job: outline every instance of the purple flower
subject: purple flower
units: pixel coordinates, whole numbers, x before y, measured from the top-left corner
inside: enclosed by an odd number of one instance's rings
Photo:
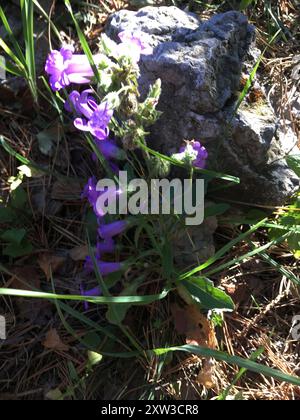
[[[46,61],[45,70],[50,76],[50,83],[51,87],[55,92],[73,83],[78,84],[82,84],[89,83],[94,75],[94,73],[86,55],[78,54],[74,54],[74,46],[68,45],[61,48],[60,51],[54,50],[50,53]],[[97,63],[97,55],[93,58]]]
[[[134,32],[127,30],[119,33],[118,35],[121,41],[121,42],[117,47],[117,52],[119,56],[129,56],[134,63],[139,63],[141,55],[150,55],[153,53],[153,49],[148,43],[147,37],[145,33],[141,32]]]
[[[115,272],[121,271],[123,268],[123,264],[118,262],[104,262],[100,260],[96,260],[97,265],[101,276],[106,276]],[[92,258],[88,256],[86,259],[85,263],[84,268],[87,273],[91,273],[94,272],[94,266]]]
[[[117,221],[106,225],[102,225],[98,230],[100,237],[104,239],[111,238],[122,233],[127,229],[129,225],[129,221]]]
[[[115,252],[115,248],[116,248],[114,240],[112,238],[108,238],[100,242],[99,240],[97,243],[97,252],[96,256],[100,259],[103,254],[106,254]]]
[[[102,292],[100,288],[101,287],[96,287],[92,289],[86,291],[82,290],[81,293],[84,296],[99,296],[103,293]]]
[[[97,181],[95,177],[91,177],[88,181],[87,185],[86,185],[82,194],[82,198],[87,198],[95,213],[99,217],[104,217],[107,212],[107,208],[102,208],[100,204],[107,206],[108,204],[116,202],[117,198],[122,192],[121,190],[116,188],[116,186],[103,189],[98,189],[97,185]],[[99,199],[104,193],[106,197],[104,203],[99,203]]]
[[[93,177],[89,179],[88,182],[84,188],[83,192],[81,196],[82,200],[84,198],[88,199],[88,200],[92,207],[97,200],[99,194],[96,189],[97,183],[96,177]]]
[[[96,146],[97,146],[99,150],[105,158],[110,159],[124,160],[126,159],[126,155],[125,151],[120,148],[111,140],[103,140],[101,141],[96,141]]]
[[[96,188],[97,188],[97,182],[96,177],[93,177],[89,179],[88,182],[84,188],[81,198],[87,198],[91,206],[94,206],[98,198],[99,194],[99,193]]]
[[[87,291],[86,292],[82,286],[80,288],[81,295],[86,297],[93,296],[99,296],[103,293],[102,292],[100,288],[101,287],[96,287]],[[84,306],[84,310],[87,311],[89,308],[89,303],[86,301],[84,301],[83,306]]]
[[[171,156],[178,160],[185,162],[191,163],[196,167],[202,169],[204,169],[206,165],[206,161],[208,157],[208,153],[205,147],[201,145],[202,144],[198,141],[190,141],[192,142],[187,142],[187,143],[184,147],[180,148],[179,154],[175,154]]]
[[[86,118],[77,118],[73,121],[76,128],[82,131],[91,132],[100,141],[107,139],[109,132],[108,126],[113,115],[113,111],[109,106],[108,102],[104,102],[98,105],[95,99],[91,96],[92,90],[84,90],[81,94],[74,90],[70,95],[68,101],[65,102],[65,109],[68,111],[72,111],[72,106],[78,115],[82,115]]]

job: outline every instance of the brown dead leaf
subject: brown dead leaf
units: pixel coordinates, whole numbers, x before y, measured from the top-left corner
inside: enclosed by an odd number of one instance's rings
[[[202,385],[207,389],[211,389],[215,387],[215,381],[213,377],[214,376],[215,368],[215,363],[213,359],[209,358],[208,358],[204,360],[202,369],[199,373],[197,377],[197,382]]]
[[[89,254],[89,252],[88,245],[82,245],[84,246],[79,246],[72,249],[69,253],[69,254],[73,261],[83,261]]]
[[[178,305],[173,305],[171,309],[174,318],[174,322],[177,332],[186,336],[186,343],[192,345],[197,345],[214,349],[217,347],[217,342],[214,329],[212,325],[205,316],[201,314],[199,310],[195,305],[191,305],[181,309]]]
[[[203,314],[201,314],[197,306],[191,305],[181,308],[176,305],[172,305],[171,309],[174,319],[175,326],[178,333],[186,336],[186,342],[187,344],[205,347],[212,349],[216,349],[218,345],[213,325],[210,322]],[[211,358],[204,358],[202,369],[198,375],[197,382],[209,389],[213,388],[215,384],[213,377],[215,367],[214,362]]]
[[[58,256],[48,253],[44,253],[39,257],[38,262],[39,266],[46,276],[47,280],[50,281],[51,277],[51,273],[53,274],[64,264],[66,260],[65,257]]]
[[[67,351],[69,350],[69,346],[63,343],[61,339],[58,334],[56,329],[50,329],[46,335],[45,341],[41,344],[46,348],[54,350],[63,351]]]

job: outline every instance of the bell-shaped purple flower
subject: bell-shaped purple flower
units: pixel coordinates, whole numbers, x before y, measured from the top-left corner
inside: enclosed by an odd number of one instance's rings
[[[172,157],[183,162],[191,163],[195,167],[200,169],[204,169],[206,165],[206,161],[208,157],[208,153],[205,147],[201,145],[202,144],[198,141],[189,141],[185,146],[181,148],[180,149],[179,153],[172,155]]]
[[[88,180],[88,182],[84,188],[81,198],[86,198],[93,209],[95,214],[98,215],[97,208],[97,201],[101,193],[102,192],[97,191],[97,182],[96,177],[93,177]]]
[[[60,51],[54,50],[50,53],[46,61],[45,70],[50,76],[50,85],[53,91],[57,91],[66,87],[72,83],[81,84],[89,83],[94,75],[93,70],[86,55],[80,54],[74,54],[74,46],[68,45],[61,48]],[[97,63],[97,56],[94,56],[95,63]]]
[[[97,259],[96,262],[101,276],[106,276],[115,272],[117,272],[123,270],[124,266],[122,263],[116,262],[104,262],[100,260]],[[95,271],[94,263],[93,262],[92,258],[88,256],[85,262],[84,269],[87,273],[91,273]]]
[[[117,199],[123,192],[115,186],[113,187],[107,187],[103,189],[99,189],[97,186],[97,182],[95,177],[91,177],[88,181],[87,185],[86,185],[82,194],[82,198],[86,198],[89,202],[93,209],[97,217],[103,218],[107,213],[107,209],[109,204],[115,203]],[[102,196],[105,194],[105,197]],[[99,199],[102,198],[102,200]]]
[[[99,193],[97,190],[97,182],[96,177],[93,177],[89,179],[88,182],[84,188],[81,198],[87,198],[91,206],[93,206],[95,205],[99,195]]]
[[[121,41],[121,42],[117,47],[117,53],[120,57],[123,56],[127,56],[131,58],[134,63],[139,63],[141,55],[150,55],[153,53],[153,49],[148,43],[147,35],[142,32],[134,32],[126,30],[119,33],[118,35]]]
[[[123,221],[118,221],[108,224],[100,226],[98,230],[100,237],[104,239],[111,238],[120,234],[124,232],[129,226],[129,222],[125,220]]]

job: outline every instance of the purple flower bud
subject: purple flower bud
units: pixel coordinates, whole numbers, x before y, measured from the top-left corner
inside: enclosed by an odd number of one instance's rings
[[[102,141],[97,141],[97,146],[102,154],[108,159],[112,159],[123,160],[126,158],[126,153],[113,142],[109,140],[104,140]]]
[[[95,288],[85,291],[84,290],[81,294],[84,296],[99,296],[103,293],[102,292],[100,288],[101,287],[95,287]]]
[[[45,70],[50,76],[50,85],[53,90],[57,91],[71,84],[71,83],[80,84],[90,83],[91,79],[94,75],[93,70],[86,55],[74,54],[74,46],[68,45],[60,49],[60,51],[54,50],[50,53],[46,61]],[[94,59],[97,64],[97,55]]]
[[[123,268],[123,264],[118,262],[104,262],[100,260],[96,261],[101,276],[106,276],[115,272],[121,271]],[[88,256],[86,259],[85,263],[84,268],[87,273],[91,273],[94,272],[94,266],[92,258]]]
[[[97,253],[96,257],[100,259],[103,254],[114,253],[115,251],[116,246],[114,241],[112,238],[108,238],[100,242],[99,240],[97,243]]]
[[[111,238],[118,235],[122,233],[127,229],[129,225],[129,221],[117,221],[106,225],[102,225],[98,230],[100,237],[104,239]]]

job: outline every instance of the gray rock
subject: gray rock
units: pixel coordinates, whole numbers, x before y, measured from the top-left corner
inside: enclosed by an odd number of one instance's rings
[[[142,96],[157,78],[162,79],[162,95],[159,106],[163,114],[159,121],[153,126],[148,145],[167,154],[176,153],[184,140],[200,139],[207,148],[210,155],[209,168],[240,177],[242,185],[225,190],[229,194],[241,201],[254,202],[258,204],[280,205],[299,188],[299,179],[287,166],[283,158],[289,148],[295,153],[296,136],[283,134],[273,110],[267,101],[259,106],[245,107],[239,111],[238,116],[233,116],[234,104],[239,90],[243,62],[254,40],[254,28],[248,24],[247,18],[239,12],[232,12],[216,15],[208,21],[202,22],[194,15],[183,11],[175,7],[147,7],[136,12],[124,10],[116,13],[109,20],[106,33],[116,40],[119,32],[123,30],[142,31],[148,34],[154,49],[153,56],[142,56],[140,85]]]
[[[192,267],[196,264],[199,265],[207,260],[215,254],[214,234],[218,226],[217,218],[214,216],[206,218],[203,224],[199,226],[187,227],[176,231],[176,235],[173,242],[174,256],[175,262],[179,268],[184,268],[185,270],[188,266]],[[205,206],[209,206],[207,202]]]

